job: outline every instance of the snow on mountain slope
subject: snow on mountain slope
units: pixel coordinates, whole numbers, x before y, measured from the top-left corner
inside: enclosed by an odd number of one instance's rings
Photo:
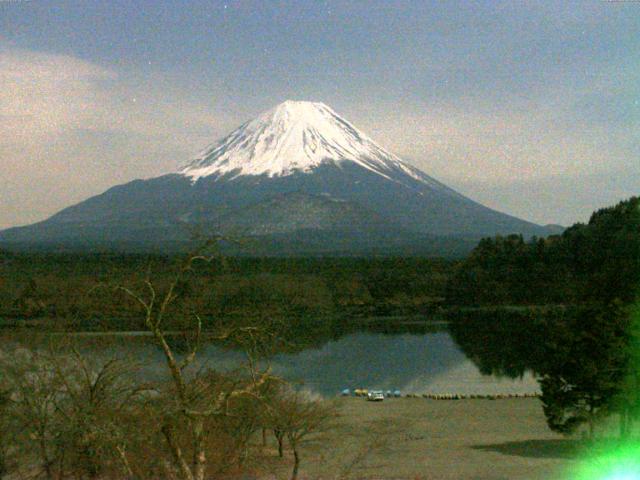
[[[241,126],[223,139],[207,148],[195,159],[182,168],[178,173],[191,178],[193,182],[203,177],[228,175],[232,178],[247,175],[287,176],[296,172],[309,172],[326,162],[340,163],[349,161],[386,178],[398,182],[398,174],[405,174],[434,188],[444,188],[441,184],[417,169],[406,164],[396,156],[386,151],[323,103],[288,100]]]
[[[474,244],[468,240],[499,234],[521,233],[526,236],[546,236],[547,229],[488,208],[461,195],[383,149],[324,104],[287,101],[240,127],[177,172],[115,186],[104,192],[59,212],[43,222],[0,232],[0,244],[110,248],[166,248],[186,242],[192,228],[205,232],[259,237],[261,246],[256,254],[368,254],[376,252],[410,255],[426,251],[451,252],[449,245],[460,241],[466,250]]]

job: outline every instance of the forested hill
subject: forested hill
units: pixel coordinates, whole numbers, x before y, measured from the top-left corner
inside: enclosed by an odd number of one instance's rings
[[[412,258],[260,258],[232,257],[194,264],[187,288],[182,289],[180,299],[186,312],[196,312],[207,318],[252,317],[283,317],[291,324],[295,318],[345,317],[349,319],[396,316],[430,315],[441,306],[447,281],[455,263],[447,260]],[[71,322],[78,328],[136,329],[141,326],[133,321],[140,317],[136,304],[105,286],[112,285],[143,286],[148,275],[162,289],[172,281],[182,257],[145,255],[38,253],[13,253],[0,251],[0,327],[20,323],[33,324],[42,319],[54,320],[57,326]]]
[[[447,304],[460,306],[570,304],[598,301],[608,303],[618,300],[626,304],[634,299],[640,279],[640,197],[634,197],[611,207],[594,212],[587,224],[578,223],[567,229],[563,234],[542,239],[535,238],[527,242],[519,235],[483,239],[467,259],[458,268],[447,286]]]

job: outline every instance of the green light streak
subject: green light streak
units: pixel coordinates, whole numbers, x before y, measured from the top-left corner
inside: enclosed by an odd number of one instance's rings
[[[640,480],[640,440],[636,437],[625,441],[620,440],[616,441],[610,440],[594,444],[584,459],[580,461],[577,467],[573,467],[565,478],[571,480]],[[640,302],[636,302],[630,311],[630,320],[629,359],[631,368],[628,374],[628,379],[625,389],[625,395],[628,401],[637,406],[640,400]]]
[[[640,443],[635,442],[632,444],[622,444],[606,450],[601,450],[590,458],[582,461],[578,468],[574,470],[572,474],[567,477],[572,480],[640,480]]]

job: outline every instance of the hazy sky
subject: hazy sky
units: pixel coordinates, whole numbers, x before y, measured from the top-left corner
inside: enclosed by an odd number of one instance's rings
[[[168,173],[239,124],[286,99],[324,101],[388,149],[465,194],[489,206],[540,223],[570,223],[587,220],[591,211],[640,192],[640,2],[632,1],[445,1],[268,1],[0,0],[0,228],[41,220],[63,208],[125,181]]]

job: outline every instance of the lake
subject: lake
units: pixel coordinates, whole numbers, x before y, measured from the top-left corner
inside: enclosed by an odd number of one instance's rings
[[[279,354],[269,360],[274,373],[299,384],[310,391],[326,396],[334,396],[345,388],[392,389],[400,389],[403,394],[412,393],[418,394],[429,393],[484,394],[530,393],[539,392],[539,385],[533,376],[527,373],[520,379],[513,379],[482,375],[472,361],[465,356],[446,329],[440,329],[434,331],[397,333],[393,334],[364,331],[346,334],[337,339],[330,340],[320,346],[307,348],[297,353]],[[91,350],[94,356],[131,356],[144,363],[144,375],[152,377],[164,371],[163,357],[159,348],[141,339],[139,335],[129,333],[113,335],[107,343],[90,342],[93,335],[79,336],[92,345]],[[242,352],[223,348],[210,343],[205,345],[199,353],[199,366],[208,366],[222,370],[230,370],[241,367],[246,358]]]

